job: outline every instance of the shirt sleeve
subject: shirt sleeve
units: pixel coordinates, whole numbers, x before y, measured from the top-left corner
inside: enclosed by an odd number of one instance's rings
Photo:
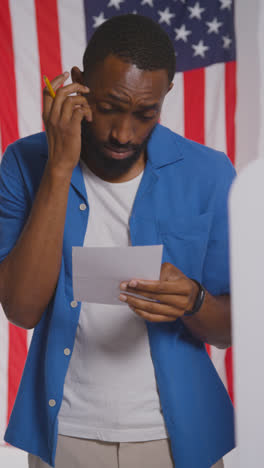
[[[212,202],[213,206],[213,216],[208,245],[203,268],[202,282],[205,288],[213,295],[219,295],[228,294],[230,290],[229,242],[228,204],[228,199],[232,183],[236,175],[235,169],[226,155],[222,161],[224,161],[217,173],[217,181]]]
[[[23,178],[21,163],[19,166],[17,159],[20,155],[15,152],[14,145],[10,145],[7,149],[2,159],[0,167],[0,263],[6,257],[15,245],[23,229],[30,211],[30,201]]]

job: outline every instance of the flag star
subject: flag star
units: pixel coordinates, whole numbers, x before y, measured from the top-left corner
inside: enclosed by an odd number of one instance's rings
[[[190,30],[186,30],[186,27],[184,23],[180,28],[176,28],[173,30],[177,33],[176,34],[175,40],[179,40],[181,39],[185,42],[187,42],[188,38],[188,35],[192,34]]]
[[[155,0],[142,0],[141,3],[141,5],[149,5],[151,7],[155,6],[153,5],[153,1]]]
[[[112,6],[116,8],[118,11],[120,8],[120,3],[122,3],[125,1],[123,0],[110,0],[107,6],[109,7],[113,7]]]
[[[96,28],[98,27],[106,21],[106,18],[104,16],[104,12],[102,12],[97,16],[93,16],[93,18],[94,22],[93,27]]]
[[[210,33],[208,34],[214,33],[218,34],[219,33],[219,29],[223,24],[222,22],[218,22],[216,17],[210,22],[206,22],[207,27],[208,25],[208,29],[207,33]]]
[[[232,0],[219,0],[221,4],[221,8],[219,9],[223,10],[221,9],[226,9],[226,8],[231,10],[232,4]]]
[[[189,16],[192,20],[192,18],[196,18],[200,20],[201,20],[201,15],[205,10],[205,8],[200,7],[200,3],[198,2],[197,1],[193,7],[188,7],[189,12],[190,10],[190,16]]]
[[[168,7],[163,11],[159,10],[158,13],[160,16],[159,23],[163,23],[164,22],[168,25],[172,24],[171,23],[171,19],[176,16],[175,15],[174,13],[170,13],[170,11]]]
[[[228,49],[230,46],[232,42],[232,39],[227,36],[223,36],[222,38],[224,42],[223,47],[226,49]]]
[[[204,44],[203,40],[200,40],[198,44],[193,44],[192,47],[194,49],[194,53],[193,56],[201,56],[203,59],[205,56],[205,52],[210,48]]]

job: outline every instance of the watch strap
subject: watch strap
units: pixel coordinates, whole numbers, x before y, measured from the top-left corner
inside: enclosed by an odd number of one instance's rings
[[[191,281],[195,282],[197,285],[199,289],[198,292],[195,302],[192,309],[190,310],[185,311],[184,316],[192,316],[198,312],[202,306],[203,303],[205,298],[205,289],[199,282],[194,279],[191,279]]]

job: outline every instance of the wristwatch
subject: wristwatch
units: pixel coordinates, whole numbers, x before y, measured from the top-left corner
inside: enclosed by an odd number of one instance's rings
[[[196,283],[199,289],[195,302],[193,306],[192,310],[189,310],[185,311],[184,316],[192,316],[198,312],[202,306],[203,302],[204,302],[206,290],[205,289],[199,282],[194,279],[190,279]]]

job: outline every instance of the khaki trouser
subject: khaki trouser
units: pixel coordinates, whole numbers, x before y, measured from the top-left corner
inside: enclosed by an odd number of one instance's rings
[[[174,465],[168,439],[143,442],[115,443],[76,438],[59,435],[55,463],[55,468],[174,468]],[[39,457],[29,454],[28,458],[29,468],[49,468],[49,465],[43,462]],[[211,468],[224,468],[222,459]]]

